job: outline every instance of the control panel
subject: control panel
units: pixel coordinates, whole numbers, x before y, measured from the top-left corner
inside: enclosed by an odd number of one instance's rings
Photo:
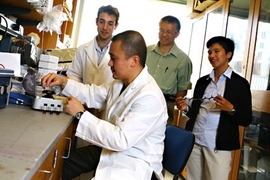
[[[59,112],[59,113],[63,111],[63,101],[61,100],[54,99],[50,98],[46,98],[37,96],[34,100],[34,102],[32,108],[37,110],[41,110],[45,112]]]

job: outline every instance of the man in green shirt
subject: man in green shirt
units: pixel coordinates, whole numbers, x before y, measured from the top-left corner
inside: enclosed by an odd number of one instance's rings
[[[148,46],[147,51],[147,58],[146,63],[149,72],[154,78],[161,89],[165,97],[167,102],[168,112],[169,116],[168,125],[172,124],[173,118],[173,113],[175,102],[175,98],[179,96],[185,97],[188,89],[191,89],[191,84],[190,79],[192,72],[192,63],[190,59],[182,50],[178,48],[175,42],[175,38],[179,36],[181,27],[180,22],[176,17],[170,16],[165,16],[160,20],[159,25],[159,42],[156,44]]]

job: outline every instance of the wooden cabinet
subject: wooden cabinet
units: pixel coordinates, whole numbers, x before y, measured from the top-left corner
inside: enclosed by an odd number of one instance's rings
[[[34,175],[31,180],[58,180],[60,179],[63,165],[63,158],[65,158],[68,156],[68,152],[66,156],[64,151],[70,152],[67,150],[70,150],[73,138],[73,123],[71,123],[55,145],[39,168],[39,169]]]
[[[29,21],[29,25],[24,25],[24,35],[26,35],[32,32],[34,32],[38,34],[41,39],[40,44],[37,46],[43,50],[56,48],[57,42],[58,40],[63,43],[66,41],[67,37],[72,38],[72,37],[74,18],[76,12],[77,0],[73,0],[72,3],[72,8],[67,6],[66,0],[53,0],[53,6],[59,5],[59,4],[63,5],[64,9],[63,11],[70,16],[68,16],[68,21],[64,21],[61,27],[61,32],[63,33],[59,35],[55,32],[52,32],[52,34],[49,32],[41,32],[37,29],[36,25],[43,20],[43,14],[37,10],[32,7],[27,1],[28,0],[19,0],[21,1],[13,0],[1,0],[0,3],[1,7],[0,10],[4,10],[4,14],[13,16],[17,18],[21,19],[25,22]],[[23,13],[18,13],[18,12],[22,12]]]
[[[258,90],[252,90],[252,99],[253,119],[251,124],[245,129],[244,144],[241,151],[241,156],[239,164],[239,173],[237,172],[238,176],[238,180],[248,180],[252,179],[257,180],[269,180],[270,178],[270,118],[270,91]]]

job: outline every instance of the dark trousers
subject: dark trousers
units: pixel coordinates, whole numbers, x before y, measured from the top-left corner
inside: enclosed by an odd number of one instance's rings
[[[94,145],[88,145],[90,146],[80,147],[82,148],[72,149],[70,152],[70,156],[66,159],[64,159],[62,174],[62,179],[65,180],[70,180],[82,174],[82,173],[86,173],[92,171],[96,169],[99,162],[101,151],[103,149]]]
[[[174,95],[168,94],[164,94],[165,100],[166,98],[167,110],[168,114],[169,118],[168,116],[167,126],[171,125],[173,124],[174,116],[174,109],[176,96]]]
[[[167,110],[168,114],[169,118],[168,116],[167,126],[170,125],[174,124],[173,123],[174,117],[174,108],[175,102],[167,101],[166,100],[167,106]]]
[[[152,180],[158,180],[158,179],[153,172],[151,179]]]
[[[87,146],[71,150],[69,158],[65,159],[64,160],[63,168],[62,173],[62,180],[71,180],[74,178],[79,176],[84,173],[87,173],[96,169],[99,161],[102,148],[98,147],[94,145],[90,145],[88,146]],[[151,180],[158,180],[153,172]]]

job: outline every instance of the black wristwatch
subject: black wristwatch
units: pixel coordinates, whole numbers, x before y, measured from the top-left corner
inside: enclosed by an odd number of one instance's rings
[[[85,111],[85,110],[78,112],[75,116],[76,119],[79,120],[80,120],[81,117]]]
[[[227,113],[230,115],[233,115],[237,112],[235,111],[237,110],[233,109]]]

